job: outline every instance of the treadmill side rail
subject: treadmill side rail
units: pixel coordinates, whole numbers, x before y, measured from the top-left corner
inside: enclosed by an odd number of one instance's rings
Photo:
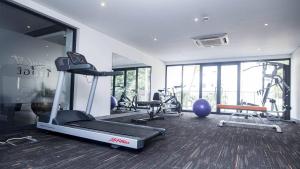
[[[84,130],[79,128],[66,126],[49,124],[50,123],[38,122],[37,123],[37,128],[46,130],[60,133],[79,137],[97,141],[108,143],[114,145],[116,145],[126,147],[137,149],[143,148],[144,146],[144,140],[139,139],[139,138],[122,135],[117,135],[113,133],[84,129]]]

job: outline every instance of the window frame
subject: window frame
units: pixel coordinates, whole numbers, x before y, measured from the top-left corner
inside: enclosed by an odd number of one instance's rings
[[[203,79],[202,74],[203,70],[203,66],[217,66],[218,68],[218,77],[221,72],[220,67],[223,65],[236,65],[238,66],[237,85],[237,103],[240,103],[241,89],[241,65],[242,63],[253,62],[276,61],[288,61],[289,65],[289,69],[286,71],[284,71],[284,77],[283,77],[286,83],[290,86],[291,82],[291,58],[286,58],[282,57],[284,58],[272,59],[266,59],[258,60],[258,59],[242,61],[231,61],[225,62],[227,61],[221,62],[210,62],[208,63],[204,62],[200,62],[184,64],[170,64],[165,66],[165,88],[167,88],[167,80],[168,72],[167,74],[168,67],[177,66],[181,66],[182,68],[181,78],[182,80],[181,84],[183,84],[183,66],[190,65],[196,65],[200,66],[200,70],[199,77],[200,75],[199,82],[199,98],[203,97],[202,96],[202,81]],[[283,100],[285,104],[290,106],[290,99],[290,95]],[[218,112],[212,112],[212,114],[229,114],[231,113],[226,113],[219,110],[216,111]],[[220,85],[221,78],[218,78],[218,84],[217,88],[219,89],[221,84]],[[217,103],[220,102],[220,94],[218,94],[217,99]],[[189,110],[183,109],[183,111],[190,112],[193,110]],[[181,95],[183,91],[183,86],[181,86]],[[182,98],[181,96],[180,102],[182,103],[183,96]],[[290,113],[289,111],[288,114]]]
[[[152,83],[151,85],[152,73],[152,66],[140,66],[138,67],[134,67],[118,68],[114,68],[111,70],[116,71],[123,71],[124,73],[124,79],[123,86],[126,87],[127,75],[127,71],[134,70],[136,71],[135,80],[136,78],[135,82],[136,80],[135,88],[138,93],[138,77],[139,71],[137,71],[141,68],[150,68],[150,91],[148,100],[151,100],[151,93],[152,95],[151,87]],[[115,96],[115,87],[116,89],[115,82],[115,76],[113,76],[113,82],[112,95]]]

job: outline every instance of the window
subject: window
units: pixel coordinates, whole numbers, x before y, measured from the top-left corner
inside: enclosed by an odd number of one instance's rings
[[[126,81],[125,85],[127,90],[127,93],[126,93],[129,98],[133,98],[137,91],[137,75],[136,71],[138,70],[135,69],[133,70],[127,70],[126,73],[126,78],[125,83]]]
[[[262,67],[260,66],[260,62],[244,62],[246,63],[241,63],[241,89],[240,93],[241,99],[243,102],[252,103],[257,105],[261,105],[262,96],[259,94],[258,93],[262,88],[263,83],[262,78]]]
[[[150,99],[151,91],[151,82],[150,84],[151,78],[151,67],[137,67],[135,68],[127,68],[115,69],[115,71],[122,71],[124,75],[121,75],[113,77],[113,94],[116,99],[119,100],[122,93],[125,89],[127,95],[130,99],[137,95],[137,99],[140,101],[147,101]]]
[[[173,88],[178,100],[181,100],[182,82],[182,66],[171,66],[167,67],[167,92],[173,92]]]
[[[115,90],[114,96],[118,99],[120,99],[120,97],[122,93],[125,86],[124,84],[125,82],[125,74],[124,72],[126,71],[123,71],[123,75],[114,76],[115,81],[114,88],[114,92]]]
[[[199,98],[199,94],[200,70],[200,66],[198,65],[185,65],[187,66],[183,66],[183,93],[182,104],[182,108],[186,110],[191,110],[194,102],[196,100]]]
[[[238,103],[238,97],[237,93],[238,87],[238,65],[234,64],[235,65],[222,65],[221,68],[221,98],[220,100],[221,104],[233,105],[237,105]]]
[[[138,100],[149,100],[151,96],[150,97],[151,85],[151,68],[138,68]]]
[[[246,102],[255,104],[265,106],[270,110],[272,109],[272,102],[274,102],[273,105],[274,107],[275,103],[279,110],[283,110],[284,105],[289,105],[288,101],[290,96],[288,88],[289,84],[289,72],[290,66],[288,60],[283,61],[266,61],[250,62],[246,62],[241,64],[241,99]]]
[[[272,110],[272,102],[276,101],[276,104],[279,110],[283,110],[283,106],[289,106],[290,91],[289,91],[290,67],[290,62],[287,58],[280,60],[272,60],[244,62],[207,63],[191,65],[174,65],[167,66],[166,88],[171,88],[175,86],[180,86],[176,92],[178,99],[182,104],[183,110],[192,110],[192,106],[195,100],[200,97],[208,100],[212,107],[212,112],[220,112],[217,108],[217,104],[230,104],[234,105],[239,104],[242,102],[250,103],[262,106],[266,106],[268,110]]]
[[[214,65],[212,66],[203,66],[202,69],[202,89],[201,98],[205,99],[210,103],[213,112],[216,112],[217,100],[218,81],[218,67]]]

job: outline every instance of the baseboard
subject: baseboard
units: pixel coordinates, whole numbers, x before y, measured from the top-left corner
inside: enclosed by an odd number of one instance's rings
[[[300,119],[291,118],[291,120],[297,122],[295,123],[300,123]]]

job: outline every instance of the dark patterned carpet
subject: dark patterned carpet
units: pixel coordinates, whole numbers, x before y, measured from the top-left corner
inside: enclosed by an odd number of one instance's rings
[[[166,135],[158,137],[146,143],[145,149],[139,151],[123,148],[113,149],[107,144],[72,137],[43,131],[34,129],[27,129],[23,131],[17,131],[0,135],[1,140],[11,137],[30,135],[39,140],[37,143],[20,142],[16,147],[8,145],[0,145],[0,168],[6,169],[11,168],[37,168],[46,169],[58,168],[71,169],[80,168],[89,169],[96,168],[111,169],[115,168],[120,169],[172,169],[182,168],[189,169],[212,169],[216,168],[221,169],[233,168],[240,169],[262,169],[266,168],[271,169],[279,168],[296,169],[300,169],[300,125],[286,123],[280,124],[284,133],[277,133],[271,129],[261,129],[234,127],[224,127],[220,128],[216,126],[220,119],[227,119],[227,116],[213,115],[203,119],[196,118],[192,113],[185,113],[183,117],[168,117],[164,120],[161,120],[148,122],[149,125],[168,129]],[[135,116],[115,118],[114,121],[129,122],[131,118],[137,118],[144,115],[135,115]]]

